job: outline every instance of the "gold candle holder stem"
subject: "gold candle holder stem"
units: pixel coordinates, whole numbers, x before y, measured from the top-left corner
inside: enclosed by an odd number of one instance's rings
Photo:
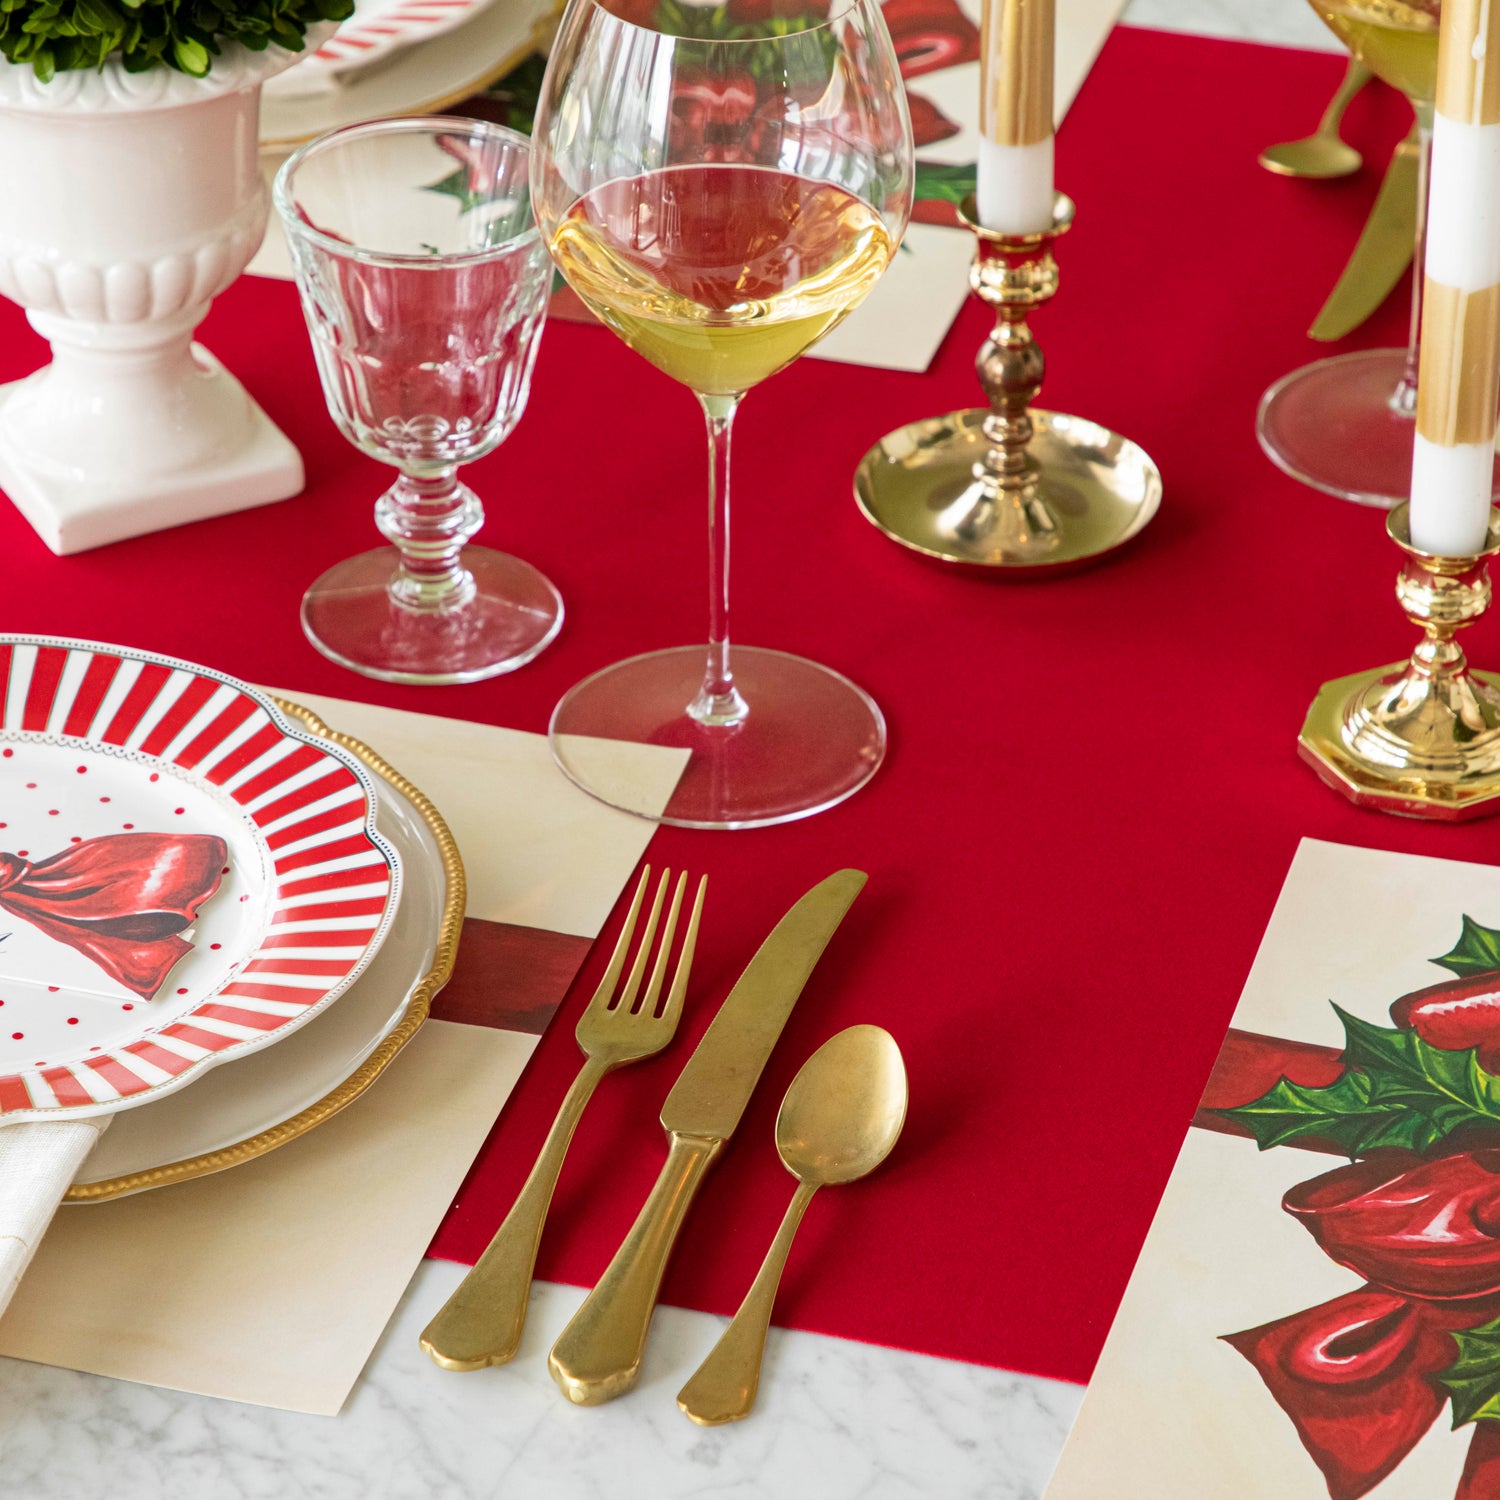
[[[891,433],[866,455],[855,476],[855,497],[866,516],[890,538],[931,559],[1011,577],[1040,577],[1070,571],[1097,561],[1138,533],[1156,512],[1161,496],[1160,474],[1147,455],[1127,439],[1084,419],[1038,410],[1034,404],[1046,374],[1046,361],[1029,325],[1032,313],[1056,295],[1060,279],[1052,246],[1073,225],[1074,203],[1057,193],[1050,227],[1034,234],[1010,235],[980,225],[972,196],[959,208],[959,217],[977,238],[969,286],[994,314],[993,330],[978,352],[975,370],[989,405],[910,424]]]
[[[1074,207],[1070,200],[1058,194],[1050,230],[1027,236],[1010,236],[983,228],[966,211],[973,206],[966,203],[959,211],[960,219],[976,234],[976,252],[969,276],[971,290],[994,311],[994,329],[976,357],[976,373],[991,407],[981,426],[988,446],[971,471],[980,491],[974,520],[987,521],[993,540],[1010,552],[1036,555],[1054,551],[1060,542],[1057,520],[1039,491],[1041,465],[1029,452],[1036,428],[1029,411],[1045,379],[1045,357],[1030,328],[1029,314],[1057,294],[1060,276],[1051,245],[1072,226]]]
[[[1394,590],[1404,613],[1423,633],[1409,660],[1326,683],[1311,706],[1299,740],[1299,752],[1326,782],[1360,805],[1405,815],[1453,821],[1500,812],[1500,676],[1472,669],[1455,635],[1484,615],[1492,600],[1488,561],[1500,552],[1500,509],[1491,513],[1487,546],[1473,557],[1444,557],[1422,552],[1411,545],[1406,504],[1389,513],[1388,532],[1406,555]]]

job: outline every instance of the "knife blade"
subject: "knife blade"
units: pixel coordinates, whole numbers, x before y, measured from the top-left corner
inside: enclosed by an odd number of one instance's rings
[[[1370,214],[1346,266],[1308,333],[1311,338],[1321,341],[1338,340],[1357,327],[1377,309],[1401,279],[1414,253],[1421,147],[1416,129],[1396,147]]]
[[[555,1381],[572,1402],[591,1406],[624,1394],[638,1382],[641,1360],[664,1270],[678,1231],[704,1174],[736,1127],[786,1021],[816,963],[868,876],[851,868],[831,875],[799,899],[767,936],[720,1007],[664,1103],[660,1120],[669,1135],[668,1158],[647,1200],[613,1260],[553,1346],[547,1363]]]

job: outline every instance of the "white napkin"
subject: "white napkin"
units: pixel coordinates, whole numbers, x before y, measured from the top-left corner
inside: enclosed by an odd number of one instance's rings
[[[16,1123],[0,1129],[0,1313],[9,1302],[55,1212],[82,1163],[110,1122],[109,1115],[89,1119]]]

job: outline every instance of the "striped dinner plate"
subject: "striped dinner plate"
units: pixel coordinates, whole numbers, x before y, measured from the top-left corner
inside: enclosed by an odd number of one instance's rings
[[[212,1066],[272,1044],[326,1009],[367,968],[392,924],[401,887],[400,858],[375,827],[376,791],[369,773],[351,754],[287,719],[265,695],[218,672],[154,654],[88,642],[0,634],[0,1121],[94,1115],[144,1104],[184,1085]]]

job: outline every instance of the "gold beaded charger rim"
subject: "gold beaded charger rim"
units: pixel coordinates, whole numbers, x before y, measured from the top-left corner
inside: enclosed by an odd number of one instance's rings
[[[1472,783],[1432,780],[1393,767],[1387,771],[1352,756],[1343,742],[1342,729],[1351,706],[1379,682],[1395,679],[1409,669],[1409,661],[1399,661],[1324,682],[1310,706],[1298,739],[1298,754],[1328,786],[1342,793],[1356,806],[1432,821],[1461,822],[1499,812],[1500,781],[1477,778]],[[1469,668],[1470,675],[1500,690],[1500,674]]]
[[[1083,418],[1036,409],[1029,412],[1036,429],[1029,450],[1042,467],[1039,492],[1058,522],[1053,538],[1019,550],[996,542],[972,473],[989,445],[981,427],[990,411],[978,407],[916,422],[889,433],[865,455],[854,476],[855,499],[866,518],[893,541],[942,564],[991,576],[1015,579],[1057,576],[1099,563],[1139,534],[1159,510],[1163,486],[1157,466],[1135,442]]]
[[[447,981],[455,963],[466,903],[466,879],[456,840],[432,800],[361,741],[332,730],[312,711],[277,697],[276,706],[317,735],[343,747],[406,800],[430,834],[440,854],[445,886],[445,896],[432,963],[416,984],[397,1023],[364,1061],[326,1094],[283,1121],[231,1145],[204,1154],[99,1181],[73,1185],[65,1195],[64,1202],[97,1202],[210,1175],[258,1158],[309,1133],[362,1095],[389,1065],[426,1020],[433,999]]]

